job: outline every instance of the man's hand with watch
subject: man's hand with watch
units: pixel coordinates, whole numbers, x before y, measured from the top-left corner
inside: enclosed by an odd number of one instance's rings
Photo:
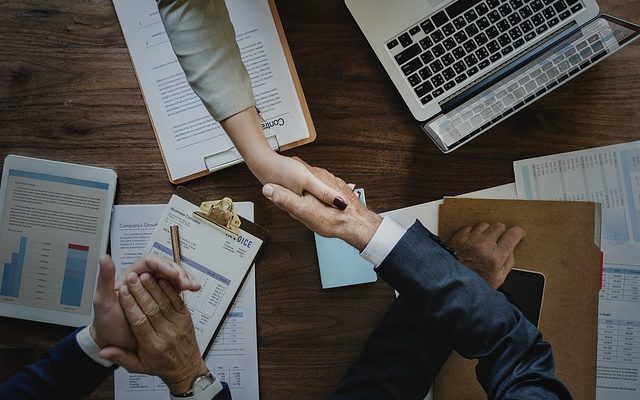
[[[177,393],[171,390],[171,398],[182,398],[207,399],[207,400],[211,399],[223,389],[222,386],[218,380],[211,372],[207,371],[205,375],[198,376],[193,383],[191,388],[188,392],[182,393]]]
[[[173,398],[189,398],[210,400],[223,389],[222,383],[209,372],[203,360],[195,338],[195,333],[191,316],[178,291],[166,280],[157,280],[147,273],[139,275],[133,272],[126,277],[124,284],[119,290],[119,301],[138,343],[137,349],[131,351],[116,347],[106,347],[100,352],[100,356],[124,367],[130,372],[143,373],[160,377],[168,385]]]

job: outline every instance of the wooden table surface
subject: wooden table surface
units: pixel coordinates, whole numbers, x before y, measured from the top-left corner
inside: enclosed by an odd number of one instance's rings
[[[317,142],[285,153],[298,156],[365,188],[370,209],[386,211],[514,181],[512,166],[514,160],[637,140],[640,136],[640,42],[636,42],[453,153],[443,155],[420,130],[341,0],[278,0],[277,4],[318,134]],[[119,174],[116,204],[166,203],[175,187],[168,182],[165,170],[114,9],[110,0],[73,1],[59,0],[3,0],[0,6],[0,155],[17,154],[112,168]],[[262,198],[259,184],[243,164],[185,184],[210,197],[223,194],[255,203],[256,221],[269,228],[273,238],[257,267],[258,332],[261,399],[316,399],[326,397],[358,355],[367,338],[393,300],[393,291],[385,282],[321,291],[313,234]],[[69,328],[0,317],[0,381],[4,380],[70,332]],[[640,23],[640,0],[600,0],[602,12]],[[113,379],[106,380],[90,398],[113,398]]]

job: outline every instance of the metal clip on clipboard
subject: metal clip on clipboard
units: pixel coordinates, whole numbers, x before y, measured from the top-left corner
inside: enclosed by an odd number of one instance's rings
[[[194,212],[194,216],[198,217],[213,226],[233,235],[239,235],[241,222],[239,217],[234,209],[233,202],[230,198],[226,197],[220,200],[206,201],[201,203],[200,210]]]
[[[231,146],[231,147],[214,153],[205,157],[203,161],[209,172],[214,172],[242,162],[244,160],[235,146]],[[272,149],[275,151],[280,151],[280,146],[276,135],[266,136],[267,141]]]

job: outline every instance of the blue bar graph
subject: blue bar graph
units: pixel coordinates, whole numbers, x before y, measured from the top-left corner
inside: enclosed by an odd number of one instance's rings
[[[84,281],[87,264],[89,247],[75,244],[69,244],[68,249],[62,288],[60,302],[62,305],[77,306],[81,305]]]
[[[4,266],[2,284],[0,288],[0,295],[4,296],[17,297],[19,296],[22,274],[24,263],[26,249],[27,239],[26,237],[20,237],[19,251],[12,254],[10,263],[5,263]]]

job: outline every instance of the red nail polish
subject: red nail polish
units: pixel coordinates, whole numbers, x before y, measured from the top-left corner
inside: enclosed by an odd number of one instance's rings
[[[334,206],[341,210],[345,210],[346,209],[348,205],[343,198],[342,198],[338,196],[334,199],[333,205],[334,203]]]

